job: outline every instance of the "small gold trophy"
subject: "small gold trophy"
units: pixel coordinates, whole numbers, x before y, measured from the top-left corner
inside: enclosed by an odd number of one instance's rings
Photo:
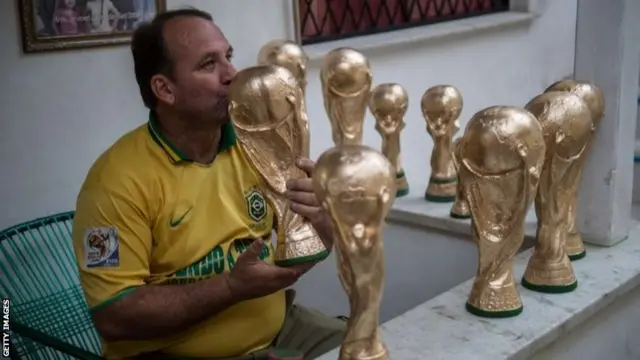
[[[295,165],[295,160],[301,152],[305,134],[301,128],[302,106],[302,92],[293,74],[284,67],[263,65],[250,67],[237,73],[229,88],[229,114],[243,152],[260,175],[264,183],[264,192],[275,213],[278,239],[275,257],[276,264],[286,266],[324,259],[329,254],[323,243],[310,223],[301,216],[290,210],[290,204],[284,197],[287,179],[306,177],[305,173]]]
[[[362,54],[352,48],[336,48],[325,55],[320,73],[325,110],[331,123],[333,141],[336,146],[350,144],[358,145],[362,144],[363,128],[372,81],[372,75],[368,59]]]
[[[431,174],[425,194],[425,199],[434,202],[453,202],[456,196],[457,188],[457,176],[452,157],[452,137],[459,129],[459,123],[458,119],[461,113],[463,104],[461,95],[455,87],[448,85],[439,85],[430,88],[425,92],[421,100],[421,109],[427,125],[427,130],[433,141],[433,148],[431,156]]]
[[[305,95],[307,84],[306,75],[307,77],[307,69],[308,57],[300,45],[293,41],[287,40],[272,40],[263,46],[260,50],[258,56],[258,65],[276,65],[285,67],[294,75],[298,82],[303,94],[301,101],[302,105],[302,115],[299,119],[301,123],[301,128],[304,134],[303,138],[305,142],[302,147],[301,156],[305,158],[310,158],[309,129],[309,124],[307,116]]]
[[[327,150],[319,158],[313,173],[313,187],[319,201],[332,220],[336,234],[336,253],[339,278],[349,299],[350,311],[346,334],[340,350],[339,360],[388,360],[389,355],[379,332],[379,311],[384,285],[384,259],[381,228],[385,218],[395,199],[396,188],[395,169],[385,156],[373,149],[362,145],[345,145]]]
[[[400,134],[405,126],[404,119],[408,106],[408,95],[403,87],[398,84],[390,83],[385,83],[377,86],[372,90],[369,101],[369,107],[370,111],[376,120],[375,128],[382,137],[382,152],[394,166],[396,170],[396,176],[397,190],[396,197],[401,197],[409,194],[409,187],[401,161],[401,155]]]
[[[524,225],[526,214],[535,196],[544,159],[545,147],[542,128],[534,116],[522,108],[495,106],[480,111],[472,117],[466,127],[465,132],[455,149],[460,172],[460,181],[472,215],[472,235],[478,246],[479,258],[477,273],[466,306],[467,311],[478,316],[495,318],[516,316],[522,312],[522,304],[513,273],[513,261],[524,240]]]
[[[576,224],[578,193],[582,170],[586,162],[595,132],[601,121],[604,116],[604,99],[601,90],[596,86],[592,84],[570,80],[562,80],[554,83],[545,90],[545,92],[558,91],[565,91],[573,93],[582,98],[586,103],[592,113],[593,133],[591,139],[588,141],[587,148],[584,153],[580,158],[579,173],[575,178],[576,184],[569,186],[573,192],[570,200],[569,231],[566,242],[566,248],[569,258],[573,261],[578,260],[586,256],[586,252],[583,241]]]
[[[535,97],[524,107],[538,118],[545,134],[546,154],[538,192],[535,201],[535,208],[538,222],[536,236],[536,245],[526,268],[522,281],[523,286],[531,290],[548,293],[560,293],[573,291],[577,286],[577,281],[565,247],[569,228],[571,197],[574,191],[571,187],[576,185],[576,178],[580,172],[580,158],[583,154],[592,133],[593,125],[589,108],[579,96],[568,92],[547,92]]]
[[[450,211],[450,217],[458,219],[467,219],[471,217],[471,214],[467,200],[465,199],[462,185],[458,175],[458,183],[456,189],[456,195],[455,200]],[[452,158],[457,172],[459,175],[459,163],[456,157],[456,148],[460,142],[460,138],[459,138],[453,142],[453,149],[454,149]]]

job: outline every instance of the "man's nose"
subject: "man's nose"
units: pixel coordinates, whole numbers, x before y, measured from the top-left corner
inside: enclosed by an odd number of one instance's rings
[[[222,82],[223,84],[228,86],[231,82],[235,76],[237,72],[237,70],[230,61],[226,61],[225,71],[223,72],[222,77]]]

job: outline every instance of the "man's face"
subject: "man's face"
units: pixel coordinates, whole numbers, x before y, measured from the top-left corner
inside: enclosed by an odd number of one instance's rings
[[[166,24],[164,34],[170,57],[173,61],[173,80],[169,82],[173,95],[171,105],[179,112],[187,116],[190,120],[200,124],[209,123],[221,124],[228,121],[228,86],[237,71],[231,63],[231,59],[233,50],[222,32],[213,22],[203,19],[191,17],[184,17],[175,19]]]

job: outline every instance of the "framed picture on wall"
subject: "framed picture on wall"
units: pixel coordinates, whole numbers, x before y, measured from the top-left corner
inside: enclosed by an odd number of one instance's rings
[[[129,44],[133,30],[141,23],[150,20],[158,13],[166,10],[166,0],[18,0],[21,25],[23,50],[28,53],[125,44]]]

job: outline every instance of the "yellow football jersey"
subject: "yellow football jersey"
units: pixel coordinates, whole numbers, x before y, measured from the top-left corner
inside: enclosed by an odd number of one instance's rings
[[[271,244],[273,213],[260,190],[259,177],[236,144],[235,134],[230,123],[224,126],[219,152],[213,164],[205,165],[188,160],[164,138],[152,113],[149,122],[122,137],[96,161],[89,172],[78,197],[73,229],[73,241],[79,267],[81,281],[90,309],[94,309],[114,301],[147,284],[187,284],[228,272],[238,257],[254,239],[261,237],[267,240],[260,257],[267,262],[273,263],[273,248]],[[167,353],[187,357],[226,357],[242,355],[267,347],[274,339],[282,326],[285,314],[284,290],[271,295],[238,304],[183,333],[152,341],[104,343],[104,357],[117,359],[145,352],[161,350]]]

